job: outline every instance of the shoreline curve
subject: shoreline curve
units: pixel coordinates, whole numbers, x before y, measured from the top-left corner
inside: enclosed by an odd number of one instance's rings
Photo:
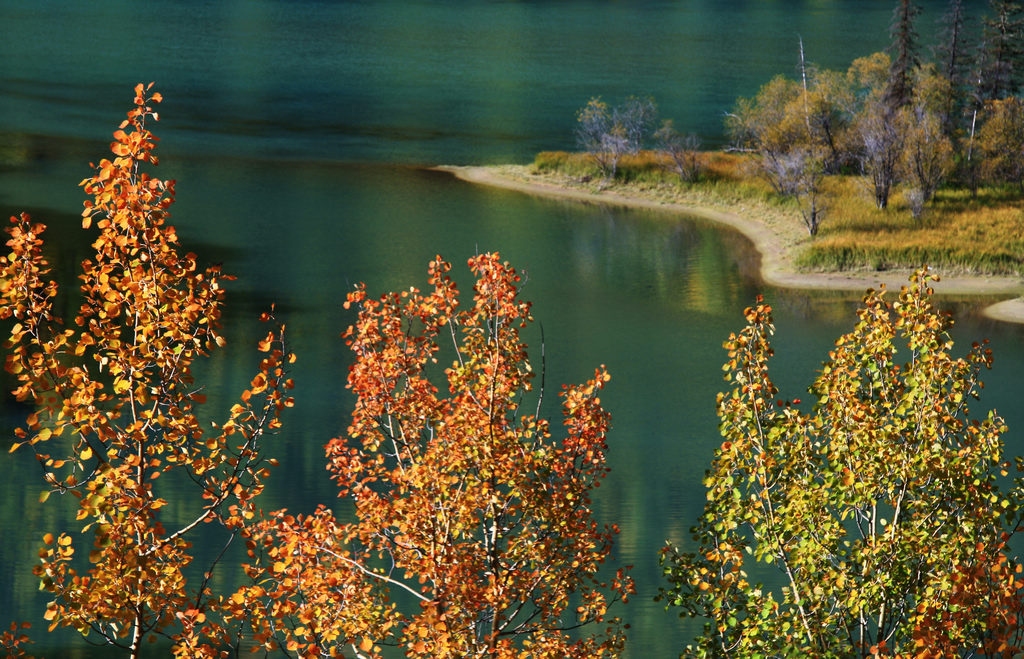
[[[734,209],[725,209],[697,201],[692,203],[685,199],[668,201],[626,193],[614,188],[597,191],[563,185],[529,173],[528,166],[438,166],[430,169],[449,173],[466,182],[512,190],[532,195],[620,206],[660,210],[699,217],[737,229],[751,241],[760,256],[760,278],[767,284],[782,288],[862,291],[882,284],[894,291],[906,283],[910,270],[834,272],[801,272],[793,266],[796,249],[805,238],[799,238],[800,225],[795,220],[784,237],[778,222],[773,227],[749,213],[741,215]],[[939,294],[1007,296],[1011,298],[987,306],[982,313],[995,320],[1024,324],[1024,281],[1020,277],[987,275],[943,275],[935,287]]]

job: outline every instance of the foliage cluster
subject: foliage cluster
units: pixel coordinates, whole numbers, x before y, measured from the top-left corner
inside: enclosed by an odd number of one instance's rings
[[[354,501],[357,521],[345,524],[324,507],[307,517],[278,512],[254,529],[250,549],[256,561],[247,569],[255,585],[244,591],[244,599],[266,603],[246,611],[260,640],[284,636],[283,644],[318,656],[338,652],[353,639],[365,638],[402,646],[413,657],[548,657],[597,657],[617,654],[625,641],[618,620],[606,617],[609,605],[631,593],[632,583],[621,569],[609,583],[599,581],[598,569],[610,552],[617,528],[600,528],[590,514],[590,493],[607,473],[605,436],[610,422],[598,395],[610,376],[601,367],[586,384],[562,388],[564,439],[555,442],[548,421],[539,417],[540,400],[531,414],[524,398],[535,375],[519,333],[531,320],[529,303],[518,300],[518,274],[494,253],[469,260],[476,279],[472,305],[462,310],[448,264],[439,258],[430,264],[430,292],[413,289],[371,300],[360,286],[345,303],[359,308],[359,319],[345,334],[356,358],[347,383],[358,398],[348,434],[326,443],[328,466],[342,496]],[[445,338],[454,352],[454,361],[443,373],[448,395],[440,395],[431,372]],[[418,612],[404,615],[390,602],[387,586],[399,588],[419,601]],[[594,623],[606,626],[602,634],[575,639],[566,632]],[[388,568],[375,568],[382,556]]]
[[[670,586],[661,595],[682,614],[706,619],[704,632],[686,656],[726,657],[855,656],[958,657],[962,654],[1009,657],[1021,651],[1021,586],[1018,563],[1009,557],[1007,542],[1019,526],[1024,494],[1019,480],[1008,489],[1000,481],[1012,468],[1002,455],[1003,422],[998,416],[972,417],[968,406],[982,389],[981,374],[992,362],[986,345],[976,343],[963,358],[951,356],[950,320],[934,307],[927,271],[917,273],[891,303],[881,291],[868,291],[853,331],[839,338],[810,391],[814,409],[802,411],[799,399],[781,400],[769,373],[773,329],[770,306],[760,303],[746,310],[747,326],[725,343],[729,358],[724,370],[731,389],[717,397],[723,441],[705,478],[708,500],[689,551],[667,546],[662,557]],[[750,581],[750,560],[776,568],[783,586],[777,590]]]
[[[284,326],[275,324],[258,344],[262,359],[251,382],[220,424],[199,423],[202,387],[192,379],[193,363],[226,343],[218,332],[225,279],[218,267],[200,269],[195,254],[182,254],[169,219],[175,184],[149,175],[157,139],[150,130],[161,96],[138,84],[133,107],[114,135],[111,159],[102,159],[82,185],[87,193],[82,228],[95,230],[94,255],[82,263],[81,309],[67,326],[54,312],[58,291],[43,253],[44,226],[25,215],[11,219],[7,254],[0,258],[0,318],[13,320],[5,367],[19,382],[14,395],[34,408],[11,450],[30,450],[38,462],[48,498],[76,501],[87,542],[71,528],[45,534],[35,573],[53,598],[45,613],[51,629],[69,627],[94,642],[140,657],[144,641],[166,640],[179,657],[232,657],[251,650],[305,657],[338,656],[379,657],[387,645],[421,657],[593,657],[619,654],[624,642],[623,628],[607,609],[633,592],[624,569],[602,582],[601,567],[610,554],[617,529],[594,520],[590,494],[606,475],[606,435],[611,421],[598,396],[610,377],[602,367],[583,385],[563,387],[562,431],[540,416],[543,383],[532,402],[534,372],[519,332],[531,322],[530,305],[518,298],[519,275],[494,253],[470,260],[476,279],[472,304],[463,309],[446,261],[431,262],[429,294],[412,289],[371,300],[361,285],[347,299],[360,315],[344,335],[356,358],[347,381],[357,400],[349,431],[325,445],[327,467],[356,513],[354,521],[338,519],[323,505],[312,514],[264,513],[254,504],[275,461],[265,456],[265,438],[280,428],[282,412],[292,404]],[[235,539],[244,542],[248,555],[240,589],[223,591],[214,571]],[[200,528],[218,527],[223,549],[208,565],[195,565],[194,543],[217,539]],[[17,623],[0,636],[0,646],[8,656],[23,656],[28,636]],[[433,374],[446,338],[454,362]],[[391,597],[395,589],[416,600],[412,607],[398,606]],[[192,495],[171,488],[191,484]]]
[[[220,610],[205,581],[190,591],[185,589],[192,540],[202,524],[218,524],[227,544],[242,532],[271,463],[262,454],[263,437],[278,428],[281,411],[290,404],[283,326],[270,331],[259,347],[266,354],[251,384],[221,423],[209,431],[200,424],[197,408],[206,399],[192,379],[192,362],[225,342],[218,332],[224,277],[217,267],[198,269],[195,254],[178,254],[176,232],[166,222],[174,196],[174,182],[154,178],[141,169],[158,161],[152,152],[157,141],[149,129],[160,96],[141,84],[135,88],[134,106],[113,136],[113,160],[101,160],[94,175],[81,183],[92,199],[85,202],[82,226],[98,228],[94,257],[82,262],[82,304],[70,328],[53,314],[58,284],[46,279],[51,269],[42,253],[44,226],[22,213],[9,227],[8,254],[0,259],[0,317],[13,319],[6,368],[19,381],[15,396],[35,406],[11,451],[24,447],[36,456],[46,488],[42,501],[51,494],[68,495],[78,501],[77,518],[94,537],[88,550],[72,532],[47,533],[36,570],[42,588],[54,595],[45,616],[52,628],[66,626],[137,656],[146,636],[170,636],[182,655],[191,656],[195,639],[190,630],[197,617]],[[189,519],[181,520],[167,513],[163,486],[175,476],[195,487]]]

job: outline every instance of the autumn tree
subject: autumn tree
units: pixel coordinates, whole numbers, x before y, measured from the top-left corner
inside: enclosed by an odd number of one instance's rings
[[[868,104],[881,104],[889,78],[890,58],[882,52],[872,56],[855,60],[847,72],[822,69],[801,62],[801,79],[797,81],[779,75],[761,87],[755,97],[738,99],[735,109],[726,117],[726,128],[736,149],[758,153],[766,161],[793,149],[822,152],[825,174],[837,174],[858,163],[861,142],[855,121]]]
[[[281,410],[289,404],[282,326],[270,331],[260,346],[266,354],[251,384],[220,425],[200,424],[198,408],[205,398],[192,374],[193,362],[224,343],[219,331],[225,276],[218,267],[199,268],[194,253],[181,254],[174,228],[167,224],[175,183],[153,177],[144,169],[157,164],[150,124],[159,118],[152,107],[162,99],[150,86],[137,85],[133,107],[112,137],[112,159],[103,159],[82,185],[91,199],[85,202],[83,228],[95,227],[94,254],[82,263],[81,306],[70,324],[64,325],[54,312],[58,291],[42,249],[45,226],[24,215],[11,219],[7,255],[0,260],[0,316],[13,322],[5,368],[17,379],[16,398],[35,406],[12,449],[31,451],[38,462],[47,498],[76,501],[78,526],[45,534],[36,573],[52,598],[45,615],[52,627],[72,627],[93,642],[118,647],[135,658],[145,637],[170,637],[179,656],[195,657],[212,650],[198,636],[218,633],[213,622],[220,601],[209,589],[211,565],[192,566],[191,541],[203,526],[215,524],[227,545],[254,511],[252,500],[261,490],[268,463],[260,453],[265,435],[278,427]],[[194,500],[173,502],[190,516],[169,515],[163,485],[192,483]],[[207,577],[195,583],[188,576],[205,572]],[[91,542],[84,542],[78,531],[90,531]]]
[[[820,149],[824,149],[823,165],[826,174],[838,174],[855,163],[853,140],[852,122],[857,102],[853,87],[848,76],[842,72],[822,69],[814,69],[810,78],[810,85],[805,93],[806,115],[810,131]]]
[[[952,142],[943,131],[940,115],[916,107],[905,112],[901,118],[906,130],[904,145],[900,166],[902,174],[900,178],[908,183],[912,189],[920,191],[923,202],[931,201],[940,186],[944,183],[954,169],[954,155]]]
[[[809,131],[802,90],[799,83],[783,76],[777,76],[761,87],[753,98],[738,98],[735,109],[726,117],[726,127],[735,148],[756,153],[763,158],[771,159],[797,145],[807,145],[811,138]]]
[[[911,204],[914,217],[920,217],[922,205],[931,200],[938,189],[951,174],[954,168],[954,146],[943,125],[944,108],[951,91],[948,80],[933,73],[931,67],[921,67],[917,72],[913,95],[910,103],[901,109],[898,117],[904,137],[899,166],[900,173],[899,178],[910,186],[909,196],[918,195],[920,205]]]
[[[1014,96],[1003,100],[987,102],[985,108],[985,120],[978,132],[977,139],[977,147],[980,158],[979,169],[982,178],[992,183],[1013,183],[1024,189],[1024,102]]]
[[[727,657],[953,656],[1020,641],[1014,610],[1000,625],[985,626],[986,602],[971,599],[987,589],[1011,603],[1020,587],[1006,580],[1017,572],[1004,554],[1023,502],[1018,486],[1002,487],[998,478],[1010,469],[1002,456],[1003,421],[993,413],[978,419],[968,409],[982,388],[981,373],[993,359],[986,346],[976,344],[962,357],[951,356],[950,319],[935,308],[927,270],[916,273],[892,302],[883,290],[867,292],[853,331],[839,338],[809,392],[813,409],[804,412],[798,400],[782,401],[769,373],[773,327],[770,307],[761,301],[745,311],[747,327],[727,340],[726,379],[733,387],[717,397],[722,441],[706,478],[707,504],[686,550],[667,546],[662,557],[670,586],[661,595],[684,614],[705,619],[704,633],[686,656]],[[751,560],[762,570],[776,569],[782,588],[770,588],[750,580]],[[956,654],[928,653],[929,647],[955,647]]]
[[[238,593],[240,615],[253,625],[257,641],[265,648],[283,647],[302,656],[379,656],[382,647],[398,644],[409,657],[610,657],[622,650],[623,634],[617,620],[607,616],[610,604],[629,595],[633,586],[622,570],[603,583],[599,569],[609,555],[617,528],[599,527],[593,516],[591,494],[608,471],[605,456],[609,417],[598,396],[610,376],[600,367],[585,384],[562,388],[562,439],[540,414],[544,377],[534,400],[535,372],[519,333],[531,320],[529,303],[519,299],[519,275],[496,254],[483,254],[468,261],[476,279],[472,302],[463,308],[447,262],[431,261],[428,292],[413,288],[372,299],[360,284],[345,305],[359,310],[358,319],[344,334],[355,358],[347,383],[357,399],[347,434],[326,443],[328,467],[343,500],[354,508],[354,520],[345,521],[323,506],[307,516],[276,512],[250,540],[252,586]]]
[[[812,83],[794,81],[778,76],[762,87],[753,99],[739,99],[736,110],[727,120],[727,126],[737,146],[755,152],[756,172],[778,193],[795,198],[805,226],[811,236],[816,235],[825,213],[824,176],[846,159],[839,152],[840,135],[838,131],[845,129],[839,103],[840,87],[817,84],[819,79],[834,83],[835,77],[826,72],[822,76],[815,75]]]

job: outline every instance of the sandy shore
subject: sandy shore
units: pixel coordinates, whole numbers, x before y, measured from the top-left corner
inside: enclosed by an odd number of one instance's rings
[[[546,177],[531,174],[527,166],[504,166],[437,167],[465,181],[515,190],[529,194],[598,203],[662,210],[701,217],[736,228],[753,242],[761,257],[761,276],[766,283],[775,286],[800,289],[865,290],[883,283],[894,291],[906,283],[910,270],[847,272],[838,273],[801,272],[794,265],[795,254],[807,238],[798,218],[781,217],[763,209],[724,208],[699,199],[666,199],[652,193],[637,194],[614,187],[602,191],[580,185],[561,184]],[[953,275],[941,277],[934,287],[938,293],[971,295],[1004,296],[1011,298],[989,306],[983,312],[988,316],[1001,321],[1024,323],[1024,281],[1019,277]]]

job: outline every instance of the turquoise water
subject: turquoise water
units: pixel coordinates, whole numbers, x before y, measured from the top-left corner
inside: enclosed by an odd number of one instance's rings
[[[844,70],[852,59],[885,48],[892,2],[853,0],[804,1],[736,0],[618,2],[573,0],[562,2],[495,0],[481,2],[379,1],[192,1],[152,5],[127,2],[83,3],[43,0],[1,3],[4,22],[3,74],[0,80],[0,123],[6,130],[94,138],[122,106],[126,88],[140,80],[156,80],[166,96],[164,137],[177,149],[194,156],[221,151],[258,157],[438,164],[530,160],[539,149],[571,148],[574,113],[596,94],[614,102],[630,94],[653,95],[680,130],[697,132],[711,145],[722,144],[722,119],[738,95],[751,95],[774,74],[795,75],[801,37],[809,63]],[[918,21],[923,42],[930,44],[938,11],[932,7]]]
[[[704,222],[662,214],[548,200],[470,185],[414,165],[529,161],[538,149],[572,148],[573,115],[591,95],[653,94],[679,128],[699,132],[708,144],[722,144],[721,118],[738,94],[752,94],[770,75],[794,71],[797,35],[802,36],[809,59],[835,69],[884,46],[889,2],[507,2],[184,2],[162,7],[146,3],[0,2],[4,41],[0,60],[0,213],[28,210],[50,223],[55,258],[64,285],[73,285],[74,265],[86,255],[88,239],[77,227],[82,195],[76,185],[101,156],[138,80],[155,80],[167,100],[161,109],[162,176],[179,181],[174,219],[185,247],[239,277],[228,289],[228,346],[203,368],[211,407],[224,410],[252,370],[257,314],[275,302],[287,320],[297,354],[297,404],[271,449],[282,465],[271,479],[264,506],[307,510],[335,498],[322,466],[321,444],[345,429],[351,402],[343,387],[349,357],[338,335],[353,318],[340,305],[353,283],[365,281],[371,293],[425,283],[425,265],[437,252],[457,263],[479,250],[497,250],[528,275],[524,292],[544,330],[549,383],[580,381],[605,362],[613,376],[604,400],[613,414],[609,478],[596,500],[601,520],[622,526],[617,561],[632,564],[640,593],[620,613],[631,623],[629,657],[674,657],[695,630],[651,600],[660,583],[656,552],[666,538],[683,543],[704,502],[700,479],[718,441],[713,399],[720,388],[721,342],[741,325],[743,307],[762,291],[777,308],[777,361],[783,394],[800,397],[833,339],[850,325],[857,295],[794,292],[765,288],[757,278],[757,256],[742,237]],[[41,534],[67,524],[73,513],[68,502],[35,503],[41,486],[30,456],[0,452],[0,617],[41,621],[43,603],[30,569]],[[983,401],[999,408],[1011,425],[1010,444],[1021,452],[1024,423],[1017,386],[1024,367],[1024,331],[978,317],[975,302],[949,301],[960,322],[955,337],[962,342],[990,336],[997,360]],[[25,412],[7,399],[0,408],[6,436]],[[535,325],[526,336],[536,353],[541,330]],[[928,35],[934,12],[922,18],[920,33]],[[67,645],[66,636],[39,639]]]

